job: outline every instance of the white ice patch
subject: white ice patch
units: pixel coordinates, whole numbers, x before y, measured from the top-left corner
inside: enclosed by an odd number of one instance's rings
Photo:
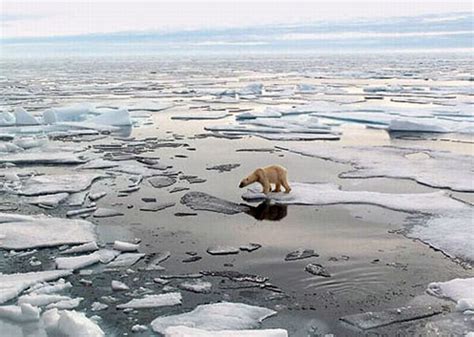
[[[87,103],[83,103],[70,106],[55,108],[48,109],[43,112],[43,124],[55,124],[56,122],[69,121],[78,121],[82,120],[86,118],[87,114],[91,113],[94,109],[92,105]]]
[[[2,154],[0,157],[0,163],[10,163],[18,165],[33,164],[37,165],[44,164],[52,165],[69,164],[81,164],[86,161],[82,159],[77,155],[73,153],[64,151],[53,151],[49,152],[39,151],[36,149],[32,149],[35,151],[27,151],[16,153]]]
[[[68,257],[59,257],[55,259],[57,269],[70,269],[74,270],[83,268],[100,262],[100,256],[95,253],[90,253],[92,254],[76,256]]]
[[[135,244],[127,242],[119,241],[114,241],[114,245],[113,247],[115,250],[127,252],[137,251],[139,248],[139,244]]]
[[[199,112],[185,114],[175,115],[174,115],[170,118],[173,120],[186,120],[184,121],[191,120],[214,120],[226,118],[227,117],[231,115],[225,111],[207,112],[197,111]]]
[[[55,194],[43,195],[37,197],[29,198],[27,199],[27,203],[41,207],[46,208],[55,208],[69,196],[69,194],[67,193],[59,193]]]
[[[50,309],[42,314],[41,319],[48,334],[49,335],[56,335],[72,337],[78,336],[83,337],[103,337],[106,335],[97,324],[85,316],[85,314],[79,312],[66,310]]]
[[[71,254],[82,253],[86,252],[95,251],[99,249],[99,248],[96,242],[94,241],[86,243],[76,246],[66,250],[62,251],[61,254]]]
[[[38,120],[32,115],[22,108],[18,107],[14,109],[15,123],[17,126],[24,125],[38,125],[40,124]]]
[[[72,274],[72,270],[54,270],[50,271],[32,272],[27,273],[5,274],[0,274],[0,303],[3,303],[16,297],[23,291],[37,283],[42,282],[54,280]]]
[[[171,306],[180,305],[182,300],[181,293],[177,292],[171,292],[173,293],[168,293],[156,295],[146,295],[142,298],[137,299],[133,299],[126,303],[117,305],[117,308],[123,309],[130,308],[147,308],[156,307]]]
[[[145,256],[145,254],[143,253],[125,253],[120,255],[114,260],[110,263],[108,264],[107,268],[111,269],[116,268],[124,268],[129,267],[136,263],[139,260]]]
[[[122,108],[115,110],[109,110],[96,117],[91,118],[85,121],[88,123],[102,125],[121,126],[131,126],[132,124],[130,119],[130,115],[127,109]]]
[[[472,156],[466,155],[460,155],[448,152],[417,148],[387,146],[357,147],[345,147],[324,145],[316,146],[309,144],[297,144],[289,146],[278,146],[283,149],[308,156],[335,161],[340,163],[351,164],[356,169],[340,175],[345,178],[359,178],[382,177],[412,179],[422,184],[440,188],[449,188],[457,191],[474,192],[474,177],[472,171]],[[416,153],[425,153],[428,157],[421,160],[413,160],[408,155]]]
[[[62,193],[73,193],[82,191],[88,189],[96,179],[103,177],[103,176],[95,174],[89,174],[83,173],[81,174],[48,175],[32,177],[25,181],[19,194],[24,195],[31,196],[47,194]]]
[[[26,303],[30,304],[34,306],[46,306],[52,303],[55,303],[61,301],[66,301],[71,300],[71,298],[67,296],[60,295],[54,294],[27,294],[29,295],[24,295],[18,298],[18,304],[22,304]]]
[[[39,215],[34,216],[0,213],[0,248],[9,249],[25,249],[39,247],[51,247],[66,244],[79,244],[96,240],[95,225],[85,220],[73,220],[43,216]]]
[[[164,334],[166,329],[173,326],[182,326],[210,331],[229,330],[238,330],[254,328],[258,327],[260,322],[276,313],[276,311],[270,309],[239,303],[222,302],[222,303],[199,305],[193,310],[186,313],[168,316],[161,316],[152,321],[151,325],[154,331]]]
[[[437,297],[450,299],[456,302],[462,299],[470,298],[473,299],[474,297],[474,278],[468,278],[462,279],[459,278],[444,282],[434,282],[429,284],[427,290],[429,294]]]
[[[166,329],[164,333],[165,337],[288,337],[287,331],[282,329],[249,330],[231,330],[211,331],[187,327],[185,326],[173,326]]]
[[[24,303],[17,306],[16,305],[4,306],[0,306],[0,318],[5,318],[11,320],[15,322],[23,323],[27,322],[38,321],[39,319],[41,310],[39,308],[35,307],[28,303]]]

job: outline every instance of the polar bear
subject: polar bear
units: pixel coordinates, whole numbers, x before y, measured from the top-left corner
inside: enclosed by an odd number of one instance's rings
[[[288,183],[287,176],[287,170],[283,167],[279,165],[271,165],[263,168],[258,168],[240,182],[239,187],[241,188],[256,182],[260,183],[262,185],[264,194],[268,194],[271,190],[271,184],[275,185],[273,192],[280,192],[282,185],[285,189],[285,193],[289,193],[291,189]]]

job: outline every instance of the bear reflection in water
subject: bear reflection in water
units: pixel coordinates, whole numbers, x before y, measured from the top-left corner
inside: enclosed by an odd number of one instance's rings
[[[249,207],[249,209],[246,213],[252,216],[258,220],[264,220],[279,221],[287,216],[287,205],[270,204],[268,201],[264,201],[255,207],[256,206],[245,205]]]

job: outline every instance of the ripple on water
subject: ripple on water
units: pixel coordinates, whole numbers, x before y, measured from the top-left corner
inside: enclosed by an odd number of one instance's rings
[[[369,266],[366,265],[362,266],[356,266],[336,272],[331,273],[331,277],[327,278],[317,277],[319,276],[305,278],[301,281],[308,283],[305,287],[306,289],[319,290],[330,292],[336,295],[358,295],[367,295],[376,293],[386,282],[388,275],[386,275],[389,271],[383,266],[371,265]]]

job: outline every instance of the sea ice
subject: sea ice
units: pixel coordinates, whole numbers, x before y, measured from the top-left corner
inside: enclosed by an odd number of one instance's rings
[[[214,247],[209,247],[207,250],[208,253],[212,255],[220,255],[237,254],[240,252],[239,248],[228,246],[212,246]]]
[[[54,308],[61,309],[69,309],[67,310],[73,309],[79,306],[83,298],[79,297],[78,298],[68,299],[62,300],[48,304],[45,309],[50,309]]]
[[[17,126],[26,125],[38,125],[40,124],[38,120],[33,116],[21,107],[18,107],[14,109],[15,123]]]
[[[172,326],[167,328],[164,333],[165,337],[288,337],[287,331],[282,329],[275,329],[253,330],[228,330],[212,331],[199,329],[183,326]]]
[[[64,151],[59,151],[47,152],[39,151],[36,149],[32,149],[36,151],[25,151],[20,153],[16,153],[2,154],[0,157],[0,163],[11,163],[17,165],[24,165],[33,164],[37,165],[44,164],[52,165],[73,164],[81,164],[86,161],[82,159],[77,155],[73,153]]]
[[[74,270],[83,268],[100,262],[99,254],[95,252],[87,255],[83,255],[68,257],[59,257],[55,259],[57,269],[70,269]]]
[[[171,306],[180,305],[182,300],[181,293],[177,292],[169,293],[155,295],[146,295],[142,298],[137,299],[133,299],[126,303],[117,305],[117,308],[123,309],[128,308],[146,308],[167,306]]]
[[[40,196],[26,199],[28,200],[26,201],[30,204],[45,208],[55,208],[66,199],[68,198],[69,194],[67,193],[58,193],[56,194],[40,195]]]
[[[290,146],[277,146],[279,148],[304,155],[353,165],[356,169],[342,174],[343,178],[359,178],[382,177],[411,179],[425,185],[441,188],[448,188],[456,191],[473,192],[474,188],[472,170],[472,156],[456,154],[444,151],[440,151],[417,148],[386,146],[377,146],[365,147],[347,146],[343,147],[337,146],[321,145],[317,147],[305,144],[299,144]],[[417,160],[410,159],[409,155],[415,153],[427,153],[428,158]]]
[[[474,299],[474,278],[468,278],[462,279],[459,278],[444,282],[434,282],[429,284],[427,289],[427,293],[437,297],[450,299],[456,302],[462,299]]]
[[[98,218],[113,217],[118,216],[122,216],[125,215],[121,212],[113,209],[103,208],[97,208],[93,214],[93,217]]]
[[[95,225],[87,221],[81,220],[73,220],[42,216],[16,215],[14,214],[0,213],[0,224],[3,224],[0,228],[0,247],[6,249],[25,249],[39,247],[48,247],[57,246],[65,244],[80,244],[96,240]]]
[[[31,305],[32,304],[24,303],[17,306],[15,305],[4,306],[0,306],[0,318],[5,318],[17,322],[21,323],[34,321],[38,321],[40,317],[40,309]]]
[[[176,183],[176,179],[172,177],[161,176],[159,177],[152,177],[148,179],[148,181],[153,187],[157,188],[161,188],[170,186]]]
[[[107,265],[108,270],[109,269],[120,268],[124,268],[129,267],[136,263],[139,260],[145,256],[145,254],[143,253],[125,253],[120,255],[117,258]]]
[[[29,295],[24,295],[18,298],[18,304],[20,305],[26,303],[30,304],[34,306],[45,306],[49,304],[65,300],[71,300],[71,298],[67,296],[60,295],[54,294],[27,294]]]
[[[167,328],[174,326],[183,326],[211,331],[228,330],[238,330],[256,328],[260,322],[277,313],[270,309],[239,303],[222,302],[222,303],[209,304],[199,305],[193,310],[189,312],[181,314],[159,317],[152,321],[151,325],[154,331],[163,334]]]
[[[300,248],[287,254],[285,258],[285,261],[290,261],[304,259],[312,257],[317,257],[320,255],[316,253],[315,253],[313,249],[306,249]]]
[[[186,120],[184,121],[191,120],[213,120],[222,119],[227,117],[231,115],[225,111],[210,112],[206,112],[198,111],[200,112],[184,114],[170,116],[172,120]]]
[[[84,174],[45,175],[32,177],[25,181],[19,194],[29,196],[33,196],[45,194],[65,193],[71,193],[83,191],[90,187],[95,180],[104,176],[93,174],[87,174],[83,173]]]
[[[123,291],[131,289],[124,283],[116,280],[112,280],[111,282],[111,286],[112,290],[117,291]]]
[[[127,252],[136,251],[139,249],[139,244],[135,244],[127,242],[121,241],[114,241],[114,243],[113,247],[115,250]]]
[[[128,126],[132,125],[130,118],[130,115],[127,109],[123,108],[113,110],[109,110],[104,112],[100,115],[86,120],[87,123],[116,126]]]
[[[55,124],[56,122],[69,121],[80,121],[85,119],[87,115],[93,111],[93,105],[85,103],[78,104],[64,107],[54,108],[48,109],[43,112],[43,124]]]
[[[55,271],[27,272],[29,273],[4,274],[0,274],[0,303],[3,303],[16,297],[24,290],[38,283],[52,280],[69,275],[73,272],[70,270],[63,270],[59,271],[53,270]]]
[[[106,335],[99,326],[93,321],[85,316],[85,314],[79,312],[66,310],[51,309],[42,313],[41,319],[48,334],[49,335],[57,335],[71,337],[75,337],[79,336],[84,337],[103,337]]]
[[[197,279],[198,280],[191,281],[187,281],[182,283],[178,286],[180,289],[189,291],[197,293],[210,293],[212,285],[210,282],[204,281]]]
[[[90,242],[88,242],[81,245],[76,246],[68,249],[61,252],[61,254],[70,254],[83,253],[87,252],[94,251],[98,250],[99,248],[96,242],[94,241]]]

